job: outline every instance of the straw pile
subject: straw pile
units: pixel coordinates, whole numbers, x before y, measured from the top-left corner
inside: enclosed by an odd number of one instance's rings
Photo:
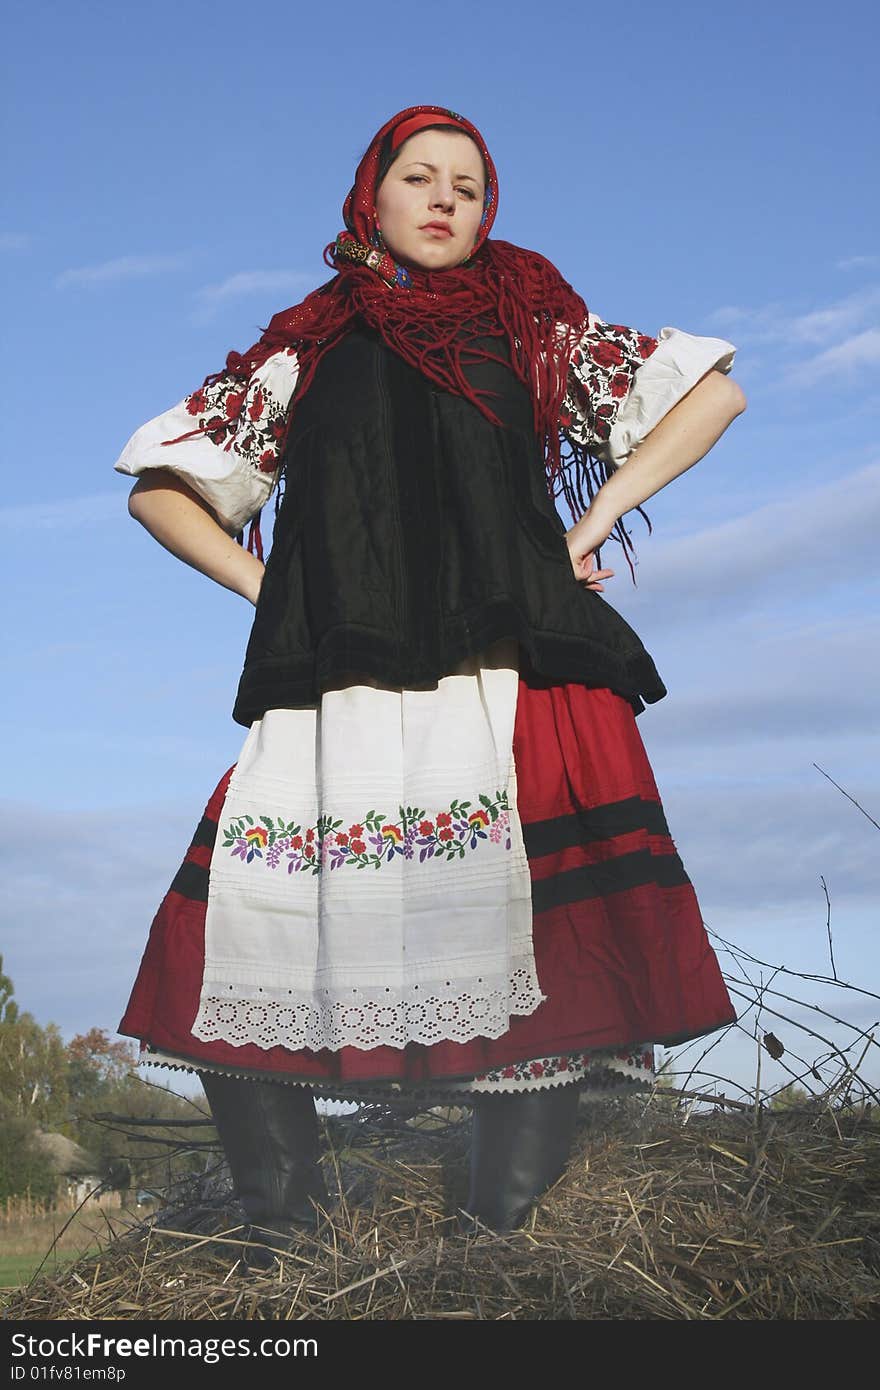
[[[7,1303],[5,1317],[15,1319],[484,1319],[867,1319],[880,1315],[880,1128],[869,1112],[814,1111],[727,1115],[714,1112],[685,1114],[658,1093],[584,1107],[568,1172],[537,1207],[526,1229],[511,1235],[466,1237],[456,1230],[455,1211],[467,1198],[468,1112],[404,1114],[373,1106],[354,1118],[327,1118],[327,1177],[340,1202],[314,1236],[304,1236],[271,1274],[244,1273],[241,1261],[241,1213],[214,1177],[206,1176],[101,1251],[53,1276],[39,1275]]]

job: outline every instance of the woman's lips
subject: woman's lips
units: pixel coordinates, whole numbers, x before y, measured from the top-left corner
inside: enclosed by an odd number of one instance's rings
[[[421,229],[435,236],[451,238],[453,234],[451,227],[447,223],[433,222],[424,225]]]

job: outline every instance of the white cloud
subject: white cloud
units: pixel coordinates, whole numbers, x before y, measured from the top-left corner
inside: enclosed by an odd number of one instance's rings
[[[0,508],[0,528],[26,532],[32,528],[49,529],[69,529],[118,518],[124,508],[124,492],[116,491],[54,501],[44,501]]]
[[[24,852],[9,849],[3,855],[7,889],[3,915],[4,968],[13,980],[20,1008],[34,1012],[40,1022],[56,1021],[65,1031],[83,1031],[92,1025],[114,1031],[123,1012],[154,913],[183,857],[198,816],[154,808],[58,813],[47,807],[6,804],[6,823],[18,828],[14,835]]]
[[[707,785],[676,788],[659,781],[660,791],[672,835],[708,918],[719,908],[753,910],[768,906],[819,916],[824,902],[819,876],[824,876],[833,900],[870,910],[880,891],[876,830],[813,768],[815,782],[766,785],[761,781],[759,759],[745,756],[746,774],[736,783],[719,777]]]
[[[307,273],[285,270],[257,270],[239,272],[216,284],[203,287],[198,293],[198,299],[203,309],[211,311],[227,300],[255,294],[299,293],[305,288],[310,288],[314,282],[313,277]]]
[[[856,255],[851,257],[842,259],[836,263],[835,268],[839,270],[846,271],[853,269],[859,269],[868,266],[874,266],[880,263],[880,257],[873,255]]]
[[[871,284],[825,307],[813,309],[803,313],[796,313],[778,301],[756,308],[728,305],[713,311],[708,317],[709,322],[722,326],[729,325],[748,343],[784,343],[794,348],[800,345],[827,343],[829,339],[841,334],[851,334],[866,323],[875,321],[880,304],[880,286]]]
[[[0,252],[14,252],[28,249],[30,245],[30,235],[23,233],[0,233]]]
[[[808,386],[814,383],[844,376],[851,376],[861,369],[880,364],[880,329],[869,329],[853,336],[829,348],[804,362],[790,367],[783,376],[786,383],[795,386]]]
[[[729,749],[726,764],[734,766],[745,744],[753,757],[760,745],[771,742],[778,761],[792,761],[792,752],[780,757],[781,742],[811,743],[814,752],[840,740],[863,738],[867,747],[876,736],[877,710],[875,690],[863,688],[867,679],[877,682],[877,659],[860,652],[844,667],[825,664],[833,659],[833,642],[817,664],[814,649],[805,637],[799,650],[785,649],[792,667],[776,669],[768,679],[737,680],[726,672],[715,671],[717,684],[724,687],[698,693],[677,693],[657,722],[663,745],[694,749],[699,745],[710,745],[714,750]],[[749,649],[750,657],[769,664],[773,660],[772,645]],[[877,634],[869,631],[864,640],[876,640]]]
[[[56,283],[59,288],[75,285],[88,287],[157,275],[179,270],[187,264],[187,258],[182,255],[147,255],[143,256],[126,256],[113,259],[94,265],[65,270],[57,278]]]
[[[794,765],[806,769],[826,757],[861,767],[855,748],[866,748],[877,735],[877,685],[880,681],[880,620],[873,616],[830,619],[787,630],[780,620],[767,626],[767,613],[759,613],[752,622],[742,621],[713,661],[704,665],[705,645],[688,665],[687,685],[663,706],[651,727],[672,766],[698,748],[709,748],[718,774],[740,773],[744,754],[757,762],[765,777],[789,773]]]
[[[713,620],[732,609],[738,614],[757,603],[765,609],[789,595],[803,596],[811,587],[847,583],[854,575],[865,584],[878,577],[878,535],[880,531],[880,462],[840,477],[833,482],[765,505],[724,523],[666,542],[640,544],[639,590],[621,590],[620,605],[638,616],[637,627],[647,618],[655,626]],[[838,567],[825,563],[830,545],[842,556]],[[618,607],[618,598],[609,593],[609,602]]]
[[[850,331],[868,318],[874,319],[880,306],[880,286],[871,286],[857,292],[846,299],[822,309],[813,310],[805,314],[794,316],[787,325],[786,335],[795,341],[807,344],[827,342],[830,337],[836,334]]]

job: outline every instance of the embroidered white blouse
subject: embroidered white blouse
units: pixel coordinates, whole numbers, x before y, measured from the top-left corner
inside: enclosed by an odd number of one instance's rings
[[[229,376],[194,392],[138,429],[128,442],[114,467],[119,472],[136,478],[152,469],[165,468],[179,476],[213,509],[221,526],[235,535],[265,506],[279,478],[279,447],[287,411],[299,375],[296,351],[287,348],[273,355],[253,373],[246,385]],[[619,325],[609,324],[591,313],[587,330],[572,357],[562,423],[568,436],[612,467],[619,467],[653,428],[710,369],[730,373],[737,349],[725,339],[692,335],[674,327],[663,327],[656,339]]]

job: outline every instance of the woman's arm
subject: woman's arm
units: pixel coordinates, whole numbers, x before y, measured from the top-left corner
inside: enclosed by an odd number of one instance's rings
[[[614,574],[609,570],[593,571],[593,552],[606,540],[618,519],[627,512],[639,506],[704,457],[736,417],[746,409],[746,399],[740,387],[727,375],[713,368],[708,372],[662,419],[599,490],[588,510],[567,533],[568,548],[576,578],[601,591],[600,579]]]
[[[129,497],[129,512],[157,541],[178,558],[220,584],[256,604],[264,571],[263,563],[239,545],[218,523],[208,505],[193,491],[172,473],[161,469],[152,469],[137,482]]]

